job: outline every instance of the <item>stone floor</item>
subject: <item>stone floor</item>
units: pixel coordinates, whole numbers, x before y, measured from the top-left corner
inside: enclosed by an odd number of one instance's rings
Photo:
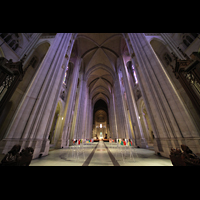
[[[32,160],[30,166],[172,166],[170,159],[162,157],[156,155],[154,151],[146,149],[138,148],[134,149],[135,154],[132,155],[135,157],[130,157],[129,151],[125,151],[127,152],[126,156],[122,158],[122,157],[116,145],[117,144],[111,144],[106,142],[100,141],[99,143],[95,142],[91,144],[85,145],[84,150],[80,149],[79,153],[81,153],[78,158],[73,156],[75,151],[67,149],[58,149],[50,151],[48,156]]]

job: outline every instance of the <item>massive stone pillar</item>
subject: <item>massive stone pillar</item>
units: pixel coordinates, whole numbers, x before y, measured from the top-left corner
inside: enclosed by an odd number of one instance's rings
[[[135,67],[136,74],[140,83],[141,92],[144,99],[145,105],[151,122],[155,137],[154,144],[154,148],[156,152],[160,152],[160,154],[164,156],[169,157],[171,147],[180,147],[180,144],[184,143],[190,146],[194,152],[199,152],[199,136],[197,128],[190,118],[182,102],[170,81],[165,74],[162,69],[161,64],[155,55],[150,45],[146,39],[144,34],[138,33],[132,33],[128,35],[130,39],[129,46],[130,54],[133,55],[132,62],[134,63]]]
[[[75,107],[73,115],[73,119],[72,126],[70,133],[70,139],[78,139],[78,137],[77,126],[79,125],[78,121],[80,106],[80,102],[82,91],[82,83],[81,78],[82,80],[82,73],[80,76],[79,86],[77,86],[77,98],[75,100]]]
[[[120,82],[118,74],[116,74],[116,76],[113,87],[114,96],[116,116],[117,128],[117,132],[118,138],[129,138],[128,135],[128,129],[126,121],[126,118],[124,110],[124,103],[122,97]]]
[[[118,138],[117,134],[117,130],[116,117],[115,107],[114,105],[113,92],[111,92],[110,97],[110,103],[109,114],[109,118],[110,134],[111,138]]]
[[[85,126],[86,108],[87,105],[86,98],[87,93],[86,88],[87,90],[86,81],[84,79],[84,74],[83,67],[80,72],[80,79],[78,95],[75,109],[75,113],[74,117],[73,122],[74,129],[72,129],[72,134],[73,134],[75,139],[81,139],[82,131],[85,131]]]
[[[121,69],[123,77],[123,80],[125,88],[127,99],[128,106],[131,118],[132,124],[133,127],[134,125],[136,130],[135,133],[135,139],[136,145],[141,147],[146,148],[148,147],[145,139],[138,113],[138,111],[134,95],[131,84],[130,83],[128,72],[126,65],[126,63],[122,62],[121,63]],[[130,137],[131,139],[131,134]]]
[[[115,138],[119,138],[118,134],[118,130],[117,126],[118,128],[116,116],[115,102],[113,90],[112,91],[112,99],[111,97],[112,103],[111,104],[113,108],[113,137]]]
[[[79,107],[80,111],[79,109],[78,122],[78,127],[77,131],[79,136],[79,140],[80,138],[81,140],[82,132],[85,132],[87,129],[87,125],[86,125],[88,117],[87,118],[88,112],[87,108],[88,106],[88,98],[87,83],[83,75],[81,82],[82,88],[81,97],[79,101],[80,101]],[[92,137],[91,135],[90,137]]]
[[[83,138],[88,138],[91,133],[92,136],[93,122],[93,113],[92,100],[89,95],[89,87],[88,89],[88,119],[87,117],[88,124],[87,128],[84,132],[84,134],[83,132],[84,136]]]
[[[64,113],[64,124],[62,138],[62,146],[65,147],[69,145],[68,143],[68,139],[69,141],[73,135],[73,134],[71,131],[71,123],[72,119],[71,119],[73,116],[72,112],[73,112],[76,95],[77,89],[78,80],[80,67],[81,63],[81,60],[78,56],[77,58],[74,65],[73,73],[71,78],[71,82],[70,83],[68,92],[67,97]]]
[[[126,97],[126,92],[125,90],[123,78],[121,70],[122,66],[121,65],[121,59],[119,60],[118,58],[119,67],[120,65],[119,69],[118,74],[120,88],[119,89],[121,97],[122,102],[121,107],[121,108],[123,111],[125,119],[124,118],[125,122],[125,125],[126,129],[125,134],[125,138],[131,138],[131,132],[128,116],[128,107]]]
[[[86,96],[82,97],[84,102],[84,108],[82,112],[82,128],[80,130],[81,138],[83,138],[82,136],[84,132],[88,132],[90,133],[90,137],[93,137],[92,132],[92,124],[90,127],[90,113],[91,103],[89,97],[89,88],[87,87],[87,83],[88,82],[84,81],[84,85],[85,95]]]
[[[15,114],[8,130],[7,131],[6,136],[0,143],[0,147],[3,151],[3,153],[7,153],[11,148],[14,144],[21,144],[22,148],[28,146],[32,146],[34,149],[34,153],[33,158],[37,158],[40,154],[44,156],[48,154],[49,148],[49,142],[48,138],[52,122],[58,99],[60,92],[60,85],[63,80],[63,71],[62,64],[65,62],[66,50],[70,43],[70,40],[72,40],[72,34],[68,33],[58,33],[55,38],[37,72],[22,100]]]

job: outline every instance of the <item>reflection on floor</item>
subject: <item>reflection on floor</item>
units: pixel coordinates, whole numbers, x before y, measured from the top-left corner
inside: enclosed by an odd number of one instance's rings
[[[143,166],[172,166],[170,159],[162,157],[155,155],[155,152],[151,150],[139,148],[136,148],[135,151],[137,153],[138,157],[134,154],[134,160],[130,155],[128,151],[124,160],[121,155],[118,151],[115,144],[110,144],[106,142],[100,141],[101,142],[96,142],[89,144],[84,147],[85,159],[83,155],[84,154],[80,154],[78,158],[72,156],[72,150],[66,149],[59,149],[50,151],[48,156],[32,160],[30,166],[83,166],[81,165],[88,166]]]

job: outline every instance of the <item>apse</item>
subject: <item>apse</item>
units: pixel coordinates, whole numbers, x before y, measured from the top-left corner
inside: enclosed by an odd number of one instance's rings
[[[100,99],[95,103],[93,113],[93,125],[95,122],[95,113],[99,110],[104,110],[106,112],[107,116],[108,124],[109,124],[108,112],[108,108],[106,103],[104,103],[106,102],[101,99]]]
[[[93,137],[96,139],[102,139],[107,140],[110,135],[109,130],[108,112],[108,108],[106,102],[101,99],[100,99],[95,103],[93,111]]]

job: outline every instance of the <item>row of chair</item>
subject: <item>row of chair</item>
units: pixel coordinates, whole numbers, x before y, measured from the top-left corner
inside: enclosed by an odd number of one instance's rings
[[[81,156],[83,156],[84,161],[85,159],[85,150],[86,146],[88,149],[88,145],[92,145],[94,141],[93,139],[72,139],[72,145],[69,145],[69,150],[67,156],[69,158],[71,157],[72,158],[76,160],[76,161],[80,159]],[[68,139],[68,144],[70,144],[69,141]]]
[[[132,157],[133,161],[135,161],[134,157],[138,157],[138,155],[136,151],[135,150],[134,144],[132,140],[133,139],[115,139],[117,140],[110,139],[109,141],[109,145],[106,145],[110,148],[116,148],[117,150],[115,154],[116,158],[119,158],[120,155],[124,163],[125,161],[125,160],[129,155],[131,160]]]
[[[134,157],[138,157],[138,155],[135,149],[133,141],[130,139],[117,139],[115,140],[109,140],[109,143],[105,144],[110,148],[114,148],[116,149],[115,154],[114,152],[116,158],[117,158],[121,157],[124,163],[125,161],[125,159],[129,157],[134,161],[135,161]],[[72,141],[72,145],[69,146],[69,150],[67,156],[69,159],[70,157],[76,160],[78,160],[82,157],[85,161],[85,148],[89,146],[87,145],[91,145],[93,144],[93,140],[79,139],[78,140],[74,139]]]

